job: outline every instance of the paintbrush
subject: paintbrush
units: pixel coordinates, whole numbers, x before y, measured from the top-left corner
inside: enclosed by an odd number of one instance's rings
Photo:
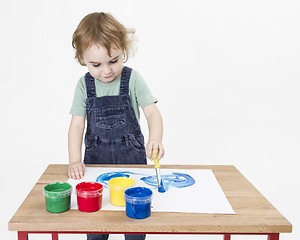
[[[163,182],[161,177],[160,168],[158,157],[159,151],[155,159],[153,159],[153,160],[155,164],[154,169],[155,167],[158,184],[158,191],[160,192],[164,192],[166,191],[163,185]]]

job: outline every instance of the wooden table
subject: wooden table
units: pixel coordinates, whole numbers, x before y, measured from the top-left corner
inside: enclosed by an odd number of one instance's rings
[[[67,181],[67,171],[68,165],[49,165],[20,207],[9,222],[8,227],[9,231],[18,231],[18,240],[28,240],[28,233],[43,233],[52,234],[52,240],[58,240],[58,234],[71,233],[114,233],[118,234],[122,233],[141,234],[220,234],[224,235],[224,240],[229,240],[232,234],[267,235],[269,240],[279,240],[279,233],[290,233],[292,230],[292,226],[266,199],[234,166],[227,165],[223,166],[211,165],[213,166],[189,165],[164,165],[160,168],[189,169],[211,169],[218,181],[225,194],[236,214],[235,215],[161,212],[152,212],[150,217],[145,219],[139,220],[129,218],[123,211],[106,211],[102,210],[92,213],[87,213],[72,209],[64,213],[50,213],[46,210],[44,197],[42,193],[43,189],[46,184],[60,181]],[[96,167],[145,168],[151,168],[154,166],[128,165],[87,165]]]

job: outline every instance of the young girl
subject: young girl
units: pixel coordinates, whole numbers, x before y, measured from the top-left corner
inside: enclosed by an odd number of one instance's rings
[[[68,174],[70,178],[79,179],[83,177],[85,169],[85,164],[147,164],[146,156],[150,159],[158,154],[158,160],[164,156],[164,149],[162,143],[163,128],[161,115],[156,105],[157,100],[152,95],[142,77],[136,71],[122,65],[128,58],[132,45],[132,36],[134,32],[127,29],[108,13],[91,13],[82,19],[73,35],[72,45],[76,51],[76,58],[80,64],[87,67],[89,72],[82,77],[77,84],[70,114],[72,114],[68,137],[69,159],[69,165]],[[139,125],[139,105],[142,108],[148,123],[149,139],[145,150],[144,138]],[[81,148],[86,119],[87,125],[85,136],[85,145],[84,164],[82,160]],[[93,235],[89,234],[87,239],[107,239],[109,235],[99,234]],[[125,235],[125,239],[145,239],[145,235]]]

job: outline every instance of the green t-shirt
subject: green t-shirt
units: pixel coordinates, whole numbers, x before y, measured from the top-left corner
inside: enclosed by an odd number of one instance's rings
[[[157,101],[152,95],[144,80],[141,76],[137,71],[133,70],[130,78],[129,85],[129,94],[132,106],[134,110],[137,119],[139,120],[140,118],[139,106],[142,108],[152,103],[156,103]],[[70,113],[72,115],[82,116],[86,116],[86,101],[87,95],[86,91],[85,78],[83,75],[78,82],[75,90],[74,97]],[[117,78],[117,79],[110,83],[103,83],[95,78],[96,93],[97,97],[108,96],[119,95],[120,84],[121,76]]]

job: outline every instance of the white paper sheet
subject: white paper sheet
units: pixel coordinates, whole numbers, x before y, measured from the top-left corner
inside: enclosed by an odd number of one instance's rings
[[[201,213],[230,214],[235,214],[231,206],[216,179],[213,173],[210,169],[161,169],[162,178],[168,179],[174,173],[181,174],[186,174],[193,178],[196,182],[192,185],[187,187],[178,188],[170,186],[165,193],[159,193],[157,187],[148,185],[140,179],[143,177],[148,177],[152,176],[151,179],[156,181],[155,169],[131,168],[122,169],[118,168],[109,168],[87,167],[86,169],[84,178],[80,180],[69,179],[68,182],[72,185],[73,189],[71,201],[71,209],[77,209],[77,200],[75,190],[75,186],[79,183],[85,181],[91,181],[95,182],[100,175],[109,173],[112,174],[122,172],[135,180],[135,186],[146,187],[150,188],[153,192],[151,212],[178,212]],[[102,210],[113,210],[124,211],[126,207],[118,207],[111,204],[109,198],[109,190],[107,186],[104,186],[102,204]],[[180,177],[184,180],[184,177]]]

